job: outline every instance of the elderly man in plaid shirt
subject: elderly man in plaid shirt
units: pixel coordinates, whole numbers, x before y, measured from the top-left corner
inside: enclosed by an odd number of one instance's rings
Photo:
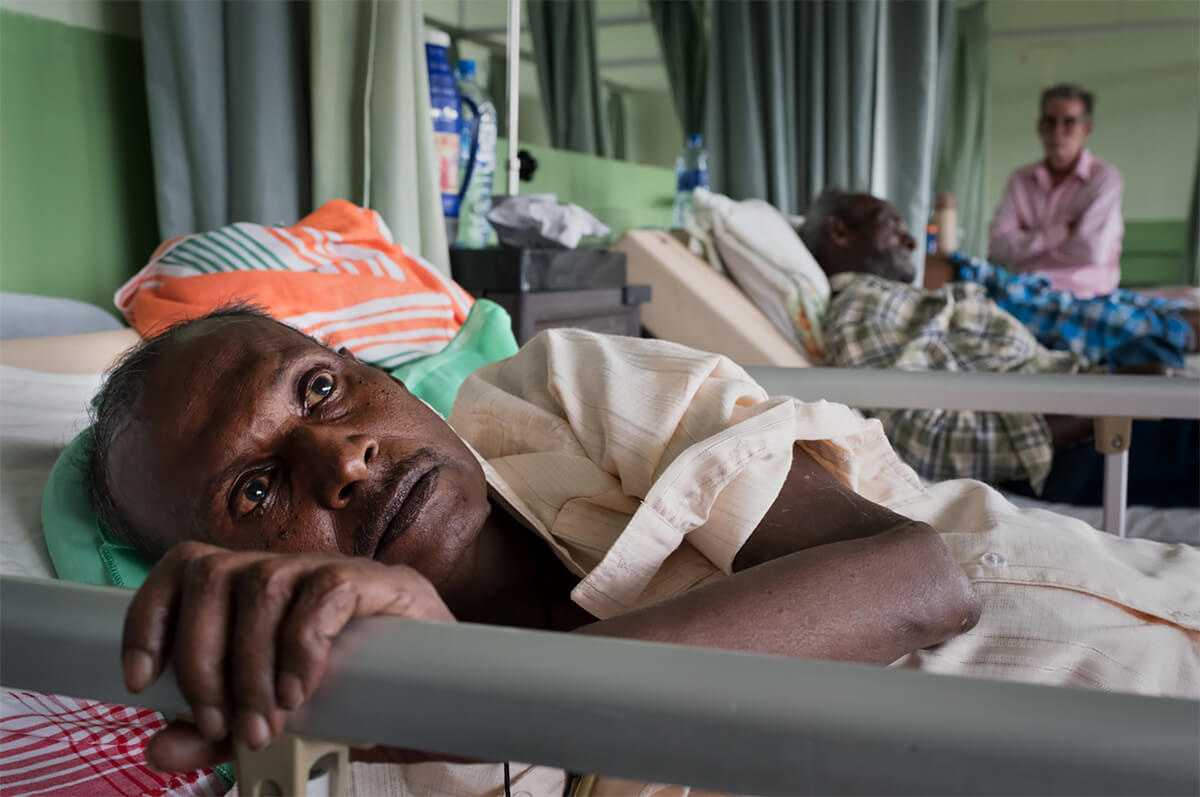
[[[1116,369],[1122,372],[1165,372],[1164,363],[1177,364],[1197,342],[1196,316],[1177,303],[1161,302],[1125,292],[1083,301],[1044,286],[1035,274],[1013,278],[991,265],[961,257],[929,261],[924,289],[911,284],[915,276],[910,257],[916,243],[891,204],[870,195],[827,191],[810,207],[800,232],[807,246],[829,276],[833,294],[824,321],[824,361],[831,366],[924,370],[1041,373],[1081,373]],[[1050,501],[1099,505],[1102,491],[1102,458],[1090,443],[1091,419],[1033,414],[930,410],[879,410],[872,414],[880,418],[896,451],[925,478],[937,480],[969,477],[1040,495]],[[1129,500],[1156,506],[1200,506],[1200,426],[1194,422],[1134,422]]]

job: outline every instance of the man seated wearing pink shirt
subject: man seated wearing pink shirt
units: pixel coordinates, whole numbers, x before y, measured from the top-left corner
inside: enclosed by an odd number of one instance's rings
[[[1083,299],[1110,293],[1118,287],[1120,275],[1119,259],[1124,228],[1121,213],[1123,178],[1116,168],[1094,156],[1084,145],[1092,130],[1093,94],[1075,85],[1062,84],[1046,89],[1041,96],[1041,114],[1037,127],[1045,153],[1045,160],[1017,169],[1010,177],[989,231],[989,259],[1022,272],[1040,272],[1049,276],[1053,289],[1066,290]]]

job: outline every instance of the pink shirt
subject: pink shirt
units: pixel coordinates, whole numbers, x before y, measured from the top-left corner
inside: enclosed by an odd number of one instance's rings
[[[1069,290],[1082,299],[1109,293],[1118,287],[1120,276],[1119,259],[1124,228],[1121,213],[1123,178],[1115,167],[1095,157],[1085,148],[1072,173],[1058,187],[1052,187],[1051,174],[1043,161],[1016,170],[1010,178],[990,228],[989,259],[1022,272],[1041,272],[1049,276],[1054,289]]]

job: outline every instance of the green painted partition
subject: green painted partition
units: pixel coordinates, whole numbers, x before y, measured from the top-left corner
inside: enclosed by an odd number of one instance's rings
[[[113,291],[143,264],[158,241],[141,48],[140,41],[0,10],[0,289],[77,298],[111,309]]]
[[[670,169],[521,144],[539,162],[532,181],[520,183],[520,194],[553,193],[561,200],[579,205],[611,228],[613,241],[627,230],[647,227],[666,228],[670,227],[675,189],[675,173]],[[498,166],[493,191],[497,194],[504,194],[506,185],[507,142],[502,138],[498,143]]]
[[[1185,285],[1191,280],[1185,261],[1187,227],[1186,220],[1172,221],[1127,221],[1121,259],[1122,287],[1142,287],[1168,285]]]

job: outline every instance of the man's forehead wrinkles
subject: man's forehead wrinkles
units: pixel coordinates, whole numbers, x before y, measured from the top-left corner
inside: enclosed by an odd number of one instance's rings
[[[198,368],[184,378],[184,400],[178,425],[179,435],[172,468],[186,481],[205,488],[246,446],[255,415],[259,411],[260,403],[268,398],[264,390],[255,388],[264,369],[274,369],[275,362],[270,349],[258,350],[239,341],[242,345],[229,345],[216,351]],[[206,495],[192,490],[199,508],[207,505]]]

